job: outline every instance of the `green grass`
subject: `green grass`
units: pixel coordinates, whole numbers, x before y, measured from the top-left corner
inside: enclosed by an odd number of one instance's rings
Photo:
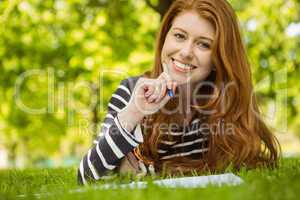
[[[95,199],[125,200],[144,199],[168,199],[172,200],[183,199],[187,200],[194,199],[200,200],[201,199],[223,199],[236,199],[240,200],[253,199],[270,199],[274,200],[279,199],[298,199],[300,195],[300,159],[292,158],[281,161],[279,169],[273,170],[263,169],[257,170],[241,171],[237,174],[244,180],[243,184],[236,186],[224,186],[220,187],[214,186],[209,186],[204,188],[190,189],[185,189],[181,188],[175,189],[160,188],[154,185],[150,185],[147,189],[111,189],[107,190],[99,189],[95,189],[92,187],[81,187],[77,185],[76,178],[76,168],[42,169],[12,170],[6,170],[0,171],[0,199],[35,199],[38,197],[33,195],[37,193],[46,194],[50,194],[41,196],[40,199],[86,199],[90,200]],[[76,193],[69,192],[78,188],[84,188],[83,192]],[[25,194],[26,196],[22,198],[17,195]]]

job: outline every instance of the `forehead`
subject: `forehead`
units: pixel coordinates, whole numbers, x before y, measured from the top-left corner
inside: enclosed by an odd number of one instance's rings
[[[203,36],[203,37],[207,37],[213,39],[215,34],[215,31],[213,25],[206,19],[200,16],[199,15],[199,14],[194,11],[186,11],[182,13],[181,13],[174,18],[172,25],[171,29],[172,28],[178,28],[182,29],[187,32],[187,33],[196,37]]]

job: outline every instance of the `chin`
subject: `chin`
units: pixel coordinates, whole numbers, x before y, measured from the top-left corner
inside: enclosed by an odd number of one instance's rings
[[[191,83],[192,79],[189,77],[184,77],[176,75],[172,76],[173,80],[177,82],[177,85],[181,85],[189,83]]]

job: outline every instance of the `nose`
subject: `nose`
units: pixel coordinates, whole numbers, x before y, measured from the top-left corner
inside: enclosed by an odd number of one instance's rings
[[[187,60],[192,60],[193,58],[193,43],[191,42],[186,42],[182,48],[180,52],[180,55],[182,59]]]

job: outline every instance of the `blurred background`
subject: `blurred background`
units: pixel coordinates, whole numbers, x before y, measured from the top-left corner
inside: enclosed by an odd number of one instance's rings
[[[77,166],[81,158],[90,146],[100,127],[107,108],[108,100],[122,79],[139,74],[152,68],[154,55],[155,38],[162,17],[173,0],[12,0],[0,1],[0,168],[54,167],[63,166]],[[280,140],[284,156],[298,156],[300,151],[300,0],[229,0],[236,11],[252,68],[254,84],[261,110],[268,125]]]

